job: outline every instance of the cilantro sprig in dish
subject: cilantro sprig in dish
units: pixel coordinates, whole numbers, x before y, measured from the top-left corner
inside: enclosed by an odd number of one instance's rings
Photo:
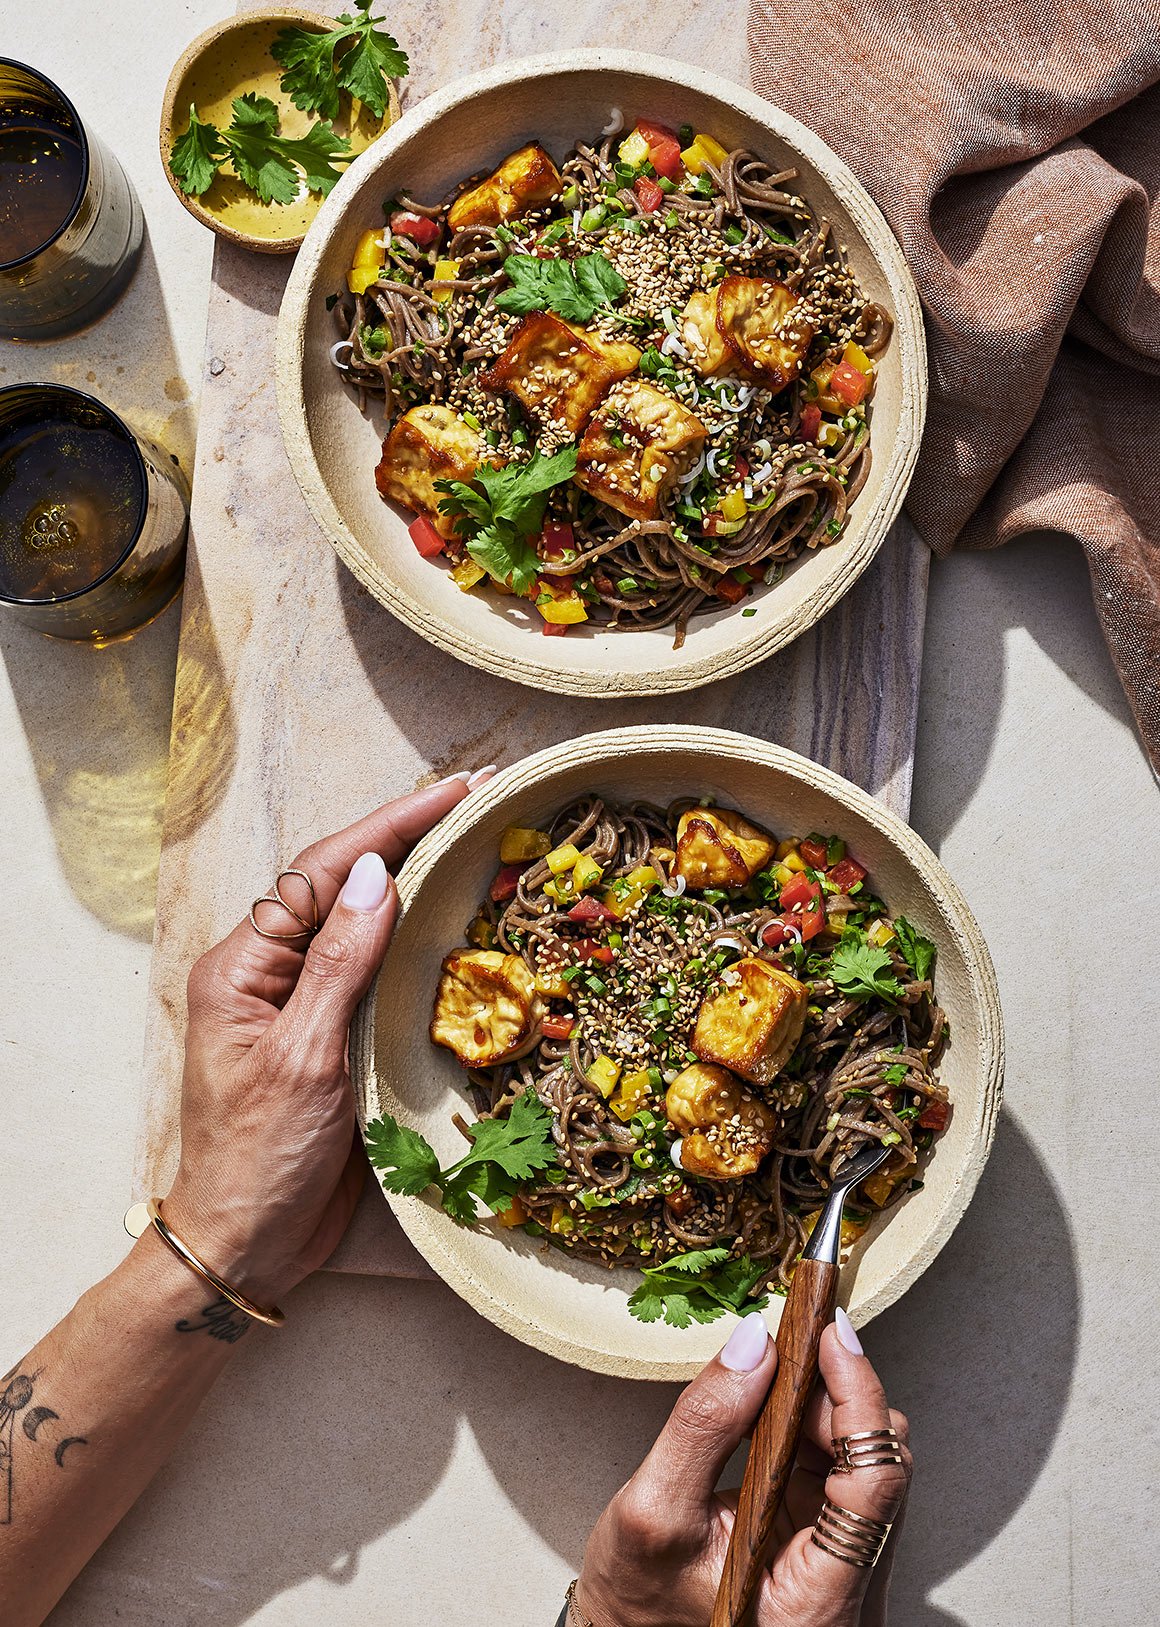
[[[527,593],[544,565],[531,541],[543,525],[549,491],[570,479],[576,469],[577,451],[573,445],[547,458],[537,449],[526,463],[511,463],[500,469],[481,464],[472,482],[437,480],[434,487],[445,495],[439,503],[440,511],[453,517],[471,557],[495,579],[519,594]]]

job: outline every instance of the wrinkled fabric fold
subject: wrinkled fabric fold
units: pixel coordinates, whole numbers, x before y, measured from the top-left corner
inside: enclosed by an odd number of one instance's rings
[[[957,546],[992,547],[1030,530],[1053,530],[1076,538],[1087,556],[1096,611],[1151,761],[1160,770],[1160,479],[1160,7],[1123,0],[1022,0],[1004,7],[963,0],[863,0],[857,7],[828,0],[797,8],[781,0],[750,0],[749,43],[754,87],[820,134],[845,159],[879,204],[906,253],[924,305],[932,390],[923,444],[906,508],[936,555]]]

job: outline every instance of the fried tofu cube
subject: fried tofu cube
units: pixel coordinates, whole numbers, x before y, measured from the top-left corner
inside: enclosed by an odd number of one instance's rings
[[[599,402],[613,384],[631,374],[639,362],[641,351],[629,342],[607,342],[593,332],[571,324],[551,312],[533,312],[520,321],[501,355],[478,379],[485,389],[512,394],[539,420],[563,423],[572,435],[578,435]]]
[[[776,393],[790,384],[798,375],[815,333],[814,325],[802,314],[796,293],[772,279],[729,276],[717,288],[716,327],[742,371],[764,387]]]
[[[684,878],[688,888],[698,890],[708,887],[743,887],[773,858],[776,844],[767,834],[735,812],[694,807],[681,815],[677,825],[676,873]]]
[[[440,535],[448,539],[456,535],[452,518],[437,511],[441,494],[433,486],[437,478],[471,482],[479,465],[479,437],[450,407],[434,403],[413,407],[396,421],[383,444],[381,459],[376,469],[376,486],[381,496],[428,516]]]
[[[772,1148],[780,1121],[778,1113],[752,1096],[726,1068],[697,1062],[683,1069],[667,1088],[665,1104],[668,1122],[683,1135],[679,1164],[686,1173],[714,1179],[738,1179],[755,1172]]]
[[[535,979],[522,957],[497,950],[457,949],[444,959],[429,1032],[433,1042],[452,1050],[464,1067],[488,1068],[526,1054],[539,1040],[545,1007],[535,987]]]
[[[556,198],[562,189],[561,176],[549,155],[539,144],[531,143],[508,156],[486,180],[460,195],[449,210],[448,221],[453,232],[470,225],[495,225],[517,218],[532,206]]]
[[[690,1046],[699,1059],[724,1066],[754,1083],[769,1085],[792,1056],[804,1029],[808,1000],[808,988],[788,973],[755,956],[747,956],[723,973],[724,988],[701,1003]]]
[[[696,416],[667,393],[636,377],[611,389],[589,423],[579,447],[575,480],[582,488],[629,518],[642,520],[656,517],[662,499],[700,452],[708,432]]]

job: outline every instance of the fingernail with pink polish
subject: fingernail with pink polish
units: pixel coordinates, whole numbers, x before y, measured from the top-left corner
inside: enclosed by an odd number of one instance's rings
[[[433,783],[432,788],[437,788],[457,782],[467,783],[471,776],[471,771],[467,770],[463,770],[450,774],[439,780]]]
[[[723,1366],[732,1370],[746,1372],[756,1369],[760,1364],[765,1354],[768,1341],[767,1325],[761,1312],[753,1311],[737,1324],[720,1354],[719,1360]]]
[[[370,852],[361,856],[352,867],[348,879],[341,892],[340,902],[346,907],[357,911],[368,912],[377,909],[383,902],[387,893],[389,879],[384,861],[378,853]]]
[[[835,1309],[835,1325],[838,1338],[840,1342],[846,1350],[855,1355],[864,1355],[863,1347],[853,1326],[846,1312],[840,1306]]]
[[[493,764],[480,768],[471,774],[466,783],[469,792],[478,788],[497,772],[497,765]]]

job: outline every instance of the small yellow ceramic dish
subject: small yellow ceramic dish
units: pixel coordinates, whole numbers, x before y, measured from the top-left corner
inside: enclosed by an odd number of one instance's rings
[[[232,100],[250,91],[269,98],[279,107],[282,135],[302,137],[318,116],[301,112],[280,88],[281,68],[270,53],[275,36],[286,27],[295,26],[326,32],[334,26],[332,18],[294,6],[248,12],[212,26],[189,45],[172,70],[166,89],[160,125],[160,155],[164,172],[180,202],[192,215],[221,236],[259,253],[289,253],[297,250],[323,199],[304,188],[293,204],[264,204],[229,172],[219,174],[208,191],[198,198],[183,192],[168,164],[173,146],[188,126],[190,103],[197,105],[199,117],[222,128],[230,123]],[[333,124],[337,133],[351,140],[353,154],[361,153],[400,116],[397,88],[393,82],[389,86],[389,106],[381,119],[359,102],[344,98],[344,110]]]

